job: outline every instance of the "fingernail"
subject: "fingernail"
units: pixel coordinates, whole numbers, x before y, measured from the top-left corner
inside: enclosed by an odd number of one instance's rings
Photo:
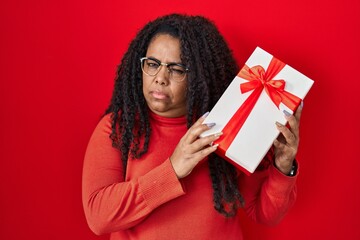
[[[202,118],[206,118],[209,114],[209,112],[207,112],[203,114]]]
[[[303,101],[301,101],[300,106],[302,109],[304,105]]]
[[[283,114],[284,113],[286,117],[290,117],[291,115],[291,113],[287,112],[289,111],[283,110]]]
[[[212,147],[216,149],[219,145],[220,144],[216,144],[212,146]]]
[[[224,132],[221,132],[214,134],[214,137],[219,138],[223,133]]]
[[[282,127],[283,125],[280,123],[276,121],[276,123],[275,123],[278,127]]]
[[[208,123],[204,124],[208,126],[207,127],[211,128],[217,124],[215,123]]]

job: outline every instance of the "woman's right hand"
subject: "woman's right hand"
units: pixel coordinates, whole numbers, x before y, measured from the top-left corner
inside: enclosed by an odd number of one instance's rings
[[[170,158],[173,167],[178,178],[183,178],[190,174],[193,169],[198,163],[212,152],[216,151],[218,144],[212,145],[211,147],[211,143],[220,137],[222,133],[213,134],[203,138],[199,138],[200,134],[214,126],[215,124],[207,123],[209,124],[202,124],[205,119],[207,114],[202,117],[198,119],[192,127],[188,129],[186,133],[179,142]]]

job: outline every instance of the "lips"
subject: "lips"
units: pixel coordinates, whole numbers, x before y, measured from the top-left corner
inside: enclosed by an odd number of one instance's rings
[[[150,95],[156,99],[158,99],[162,100],[168,98],[168,95],[160,91],[156,90],[155,91],[151,91],[150,94]]]

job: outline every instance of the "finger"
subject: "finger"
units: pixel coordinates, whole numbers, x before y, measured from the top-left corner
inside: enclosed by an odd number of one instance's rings
[[[206,118],[208,116],[209,112],[204,113],[206,114],[202,114],[204,115],[200,117],[200,118],[192,125],[196,127],[197,126],[201,125]]]
[[[278,140],[276,138],[273,143],[276,149],[281,151],[282,150],[284,149],[285,145]]]
[[[302,113],[303,107],[303,101],[302,101],[296,111],[294,115],[298,122],[300,122],[300,118]]]
[[[199,151],[207,147],[208,146],[212,145],[212,143],[218,139],[219,139],[222,134],[222,132],[220,132],[203,138],[200,138],[193,142],[190,146],[190,151],[194,153],[195,152]]]
[[[282,135],[284,134],[279,134],[277,138],[275,139],[281,143],[286,143],[286,140],[284,136]]]
[[[207,123],[205,124],[201,124],[197,126],[193,126],[189,129],[185,135],[184,142],[188,144],[191,144],[199,138],[200,134],[208,130],[214,126],[215,126],[215,123]]]
[[[197,163],[199,162],[210,154],[216,151],[219,144],[215,144],[215,145],[207,147],[193,154],[193,160],[197,162]]]
[[[277,128],[285,138],[286,142],[290,145],[293,146],[297,144],[297,140],[295,135],[285,126],[278,122],[276,122],[276,126]]]
[[[290,113],[285,110],[282,112],[284,112],[285,118],[286,118],[288,122],[290,127],[290,131],[294,133],[293,134],[297,137],[299,136],[299,123],[295,116],[291,115]]]
[[[201,116],[189,129],[185,135],[185,142],[187,143],[191,143],[196,140],[199,136],[199,135],[205,131],[210,129],[211,127],[215,126],[215,123],[209,123],[203,124],[204,121],[209,114],[209,112],[207,112]]]
[[[192,133],[193,129],[195,129],[203,124],[204,121],[207,116],[208,116],[209,112],[207,112],[197,120],[188,130],[184,136],[184,138],[187,138],[188,135]],[[193,135],[195,134],[193,133],[190,138],[189,138],[187,142],[191,142],[198,137]],[[210,128],[216,124],[214,123],[206,123],[207,127]]]

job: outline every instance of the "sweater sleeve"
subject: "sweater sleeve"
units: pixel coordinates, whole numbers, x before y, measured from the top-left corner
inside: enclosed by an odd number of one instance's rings
[[[142,176],[124,182],[122,165],[119,150],[112,146],[112,141],[109,137],[111,130],[111,125],[110,116],[106,115],[99,123],[90,139],[86,152],[83,167],[82,190],[83,205],[86,218],[90,228],[96,235],[123,230],[134,226],[143,220],[155,209],[162,204],[180,196],[185,194],[181,184],[178,179],[173,169],[169,159],[167,159],[161,164]]]
[[[289,209],[294,203],[296,199],[296,181],[298,174],[298,170],[295,176],[287,176],[282,173],[272,164],[270,164],[267,169],[257,170],[250,176],[241,175],[239,184],[241,192],[245,201],[245,205],[244,209],[247,215],[256,222],[268,225],[275,225],[279,223],[286,214]]]

